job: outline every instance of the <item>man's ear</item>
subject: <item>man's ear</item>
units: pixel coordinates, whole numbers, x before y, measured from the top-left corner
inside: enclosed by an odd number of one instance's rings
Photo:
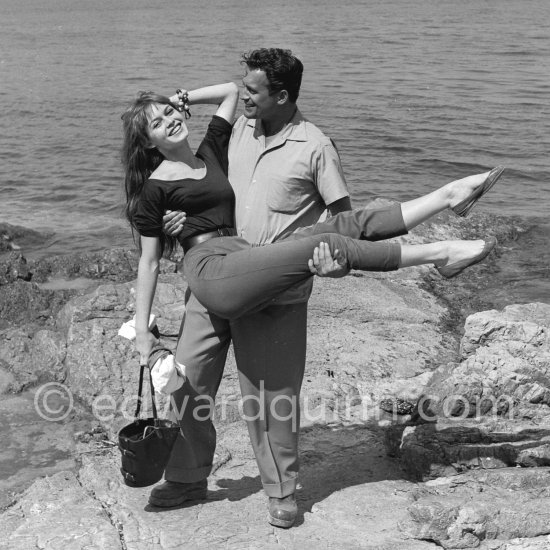
[[[283,89],[278,92],[278,95],[277,100],[278,104],[282,105],[288,102],[289,100],[289,95],[287,91]]]

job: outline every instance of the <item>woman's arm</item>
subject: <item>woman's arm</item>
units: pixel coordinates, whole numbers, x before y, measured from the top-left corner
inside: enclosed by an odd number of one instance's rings
[[[159,262],[161,255],[160,240],[156,237],[147,237],[141,236],[141,246],[142,250],[139,262],[136,293],[136,349],[140,355],[140,360],[141,364],[146,363],[153,347],[157,342],[157,338],[149,331],[149,319],[157,283],[159,268]]]
[[[238,86],[232,82],[204,87],[189,91],[182,90],[188,95],[188,105],[199,104],[214,104],[219,106],[215,114],[220,117],[233,124],[237,105],[239,97],[239,93]],[[171,101],[178,104],[179,100],[179,96],[177,94],[169,98]]]

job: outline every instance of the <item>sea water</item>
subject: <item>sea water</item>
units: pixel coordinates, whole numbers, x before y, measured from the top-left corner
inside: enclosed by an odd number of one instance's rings
[[[153,90],[170,94],[178,87],[189,88],[231,80],[240,82],[244,70],[239,62],[241,52],[261,46],[289,47],[304,61],[305,71],[299,105],[303,113],[336,141],[355,205],[379,194],[406,201],[445,182],[501,164],[508,167],[504,180],[479,207],[491,212],[546,219],[550,198],[548,156],[550,148],[550,32],[550,3],[546,0],[421,0],[282,1],[214,0],[199,3],[167,0],[157,4],[142,0],[18,0],[1,0],[0,57],[2,124],[0,135],[0,220],[55,234],[40,255],[128,244],[130,232],[122,219],[122,173],[120,163],[121,113],[138,90]],[[213,111],[211,107],[195,107],[189,126],[196,146]]]

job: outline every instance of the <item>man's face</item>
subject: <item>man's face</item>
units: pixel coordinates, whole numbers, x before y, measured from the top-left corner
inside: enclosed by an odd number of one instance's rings
[[[277,117],[279,106],[277,101],[278,97],[278,92],[270,93],[269,86],[269,82],[264,71],[259,69],[248,69],[242,81],[244,88],[241,98],[244,103],[244,117],[251,119],[256,119],[269,120]]]

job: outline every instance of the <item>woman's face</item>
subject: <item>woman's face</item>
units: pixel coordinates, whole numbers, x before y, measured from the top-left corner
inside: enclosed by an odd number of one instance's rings
[[[147,130],[151,146],[155,147],[161,152],[174,149],[189,137],[188,129],[184,121],[184,115],[177,110],[171,105],[155,103],[151,105],[149,112]]]

